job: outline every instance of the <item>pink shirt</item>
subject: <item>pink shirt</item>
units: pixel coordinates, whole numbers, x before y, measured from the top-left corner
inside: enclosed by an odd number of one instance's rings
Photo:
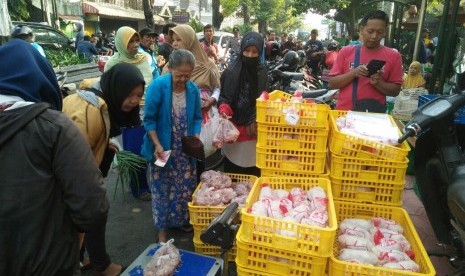
[[[386,63],[382,70],[382,77],[385,82],[393,83],[401,85],[403,81],[403,76],[402,59],[400,53],[393,49],[383,46],[375,50],[369,50],[362,46],[361,49],[359,64],[367,64],[372,59],[384,60]],[[348,72],[352,70],[354,66],[355,52],[356,46],[346,46],[341,49],[333,66],[330,73],[330,76],[340,75]],[[366,77],[360,77],[358,81],[357,99],[361,99],[370,98],[375,99],[381,103],[386,104],[386,96],[370,84],[370,78]],[[351,82],[343,88],[340,88],[336,109],[343,110],[349,110],[353,108],[352,97],[352,86],[353,82]]]

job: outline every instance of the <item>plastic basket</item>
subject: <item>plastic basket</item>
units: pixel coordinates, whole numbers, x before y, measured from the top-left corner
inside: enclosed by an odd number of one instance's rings
[[[217,257],[221,257],[221,253],[222,251],[221,247],[205,244],[199,239],[198,240],[194,238],[193,241],[195,252],[201,254],[209,256]],[[236,257],[237,247],[235,243],[232,249],[228,251],[227,256],[227,261],[234,261]]]
[[[328,127],[319,129],[315,128],[307,128],[289,127],[259,124],[258,129],[257,146],[264,148],[269,148],[289,150],[301,150],[324,151],[326,150],[329,129]]]
[[[237,234],[236,241],[237,249],[236,264],[256,271],[265,272],[269,274],[288,275],[314,275],[319,276],[324,274],[328,257],[318,257],[307,254],[298,253],[291,251],[277,249],[254,244],[246,243],[241,240],[242,231],[241,227]]]
[[[326,151],[310,151],[288,150],[264,148],[257,146],[256,153],[256,166],[262,169],[277,171],[282,171],[302,173],[303,172],[315,174],[324,173],[326,156]]]
[[[369,219],[373,217],[381,217],[394,220],[400,224],[404,230],[404,235],[410,243],[415,255],[414,261],[421,267],[421,273],[416,273],[390,269],[341,261],[337,259],[339,250],[337,240],[335,238],[334,251],[329,260],[329,275],[336,276],[366,276],[381,275],[385,276],[430,275],[435,275],[435,270],[408,215],[406,211],[401,208],[395,207],[354,203],[348,202],[334,201],[338,220],[339,222],[346,218],[358,218]]]
[[[360,203],[368,203],[384,205],[398,206],[402,206],[402,197],[405,185],[405,181],[397,183],[391,183],[375,182],[359,180],[351,180],[335,178],[330,176],[331,185],[333,196],[335,200],[359,202]]]
[[[260,100],[256,100],[257,116],[256,122],[264,124],[278,125],[285,126],[289,126],[285,119],[285,113],[288,108],[291,108],[299,110],[299,119],[296,126],[303,127],[315,127],[326,128],[328,125],[328,113],[330,109],[328,105],[311,103],[292,103],[288,101],[284,102],[280,100],[284,99],[289,100],[293,96],[285,92],[276,90],[269,94],[269,100],[264,101]]]
[[[201,226],[199,225],[205,226],[209,225],[213,219],[220,215],[227,206],[196,206],[192,201],[188,203],[189,214],[190,216],[190,223],[193,225]],[[250,181],[253,185],[258,177],[251,175],[225,173],[232,179],[232,182]],[[193,194],[193,198],[200,187],[201,182],[197,187]]]
[[[301,177],[320,178],[324,178],[329,179],[330,172],[329,165],[327,162],[325,166],[325,171],[322,173],[314,174],[316,173],[298,172],[278,171],[275,170],[261,169],[261,176],[264,177],[282,176],[283,177]]]
[[[330,154],[330,166],[331,176],[347,180],[354,180],[369,181],[383,183],[397,183],[405,181],[405,176],[409,161],[407,157],[401,162],[397,161],[380,160],[372,159],[354,158],[342,156],[332,153]]]
[[[332,253],[333,240],[335,236],[337,225],[333,203],[333,198],[329,180],[321,178],[272,177],[260,177],[254,186],[247,199],[246,208],[242,209],[242,226],[241,240],[247,243],[279,249],[292,251],[296,253],[309,254],[320,257],[327,257]],[[300,188],[307,190],[313,187],[321,187],[326,191],[328,198],[328,213],[329,219],[327,228],[318,227],[261,216],[247,213],[247,210],[258,200],[262,185],[266,182],[271,189],[282,189],[289,190],[293,188]],[[282,230],[289,232],[295,233],[295,237],[281,235],[279,234]]]
[[[278,276],[277,274],[271,273],[267,273],[250,269],[240,266],[236,264],[237,274],[239,276]]]
[[[330,119],[331,123],[329,139],[329,145],[331,152],[340,155],[351,157],[371,159],[381,159],[399,161],[404,161],[410,149],[410,148],[406,140],[400,146],[393,146],[383,143],[365,139],[356,136],[345,134],[340,132],[336,124],[336,118],[346,115],[347,111],[334,110],[330,112]],[[393,126],[397,126],[391,116],[387,115],[390,119]]]

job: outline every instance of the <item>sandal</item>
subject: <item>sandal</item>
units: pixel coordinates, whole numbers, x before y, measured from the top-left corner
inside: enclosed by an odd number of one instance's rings
[[[151,193],[149,192],[142,192],[137,198],[143,201],[151,201],[152,197],[151,198]]]
[[[193,231],[193,227],[190,225],[187,225],[179,227],[179,229],[187,233],[189,233]]]

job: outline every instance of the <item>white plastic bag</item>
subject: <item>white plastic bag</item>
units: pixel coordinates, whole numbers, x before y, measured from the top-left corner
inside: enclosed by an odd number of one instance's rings
[[[220,119],[218,116],[214,116],[213,118],[209,118],[207,122],[202,124],[199,138],[202,142],[204,145],[205,158],[215,153],[216,149],[213,145],[213,139],[216,132],[217,131]]]
[[[178,249],[173,245],[175,239],[171,239],[165,243],[161,243],[162,245],[156,252],[144,270],[144,276],[172,276],[181,262],[181,257]]]
[[[233,143],[238,139],[239,135],[240,134],[238,130],[234,125],[229,119],[221,118],[220,117],[219,125],[213,139],[213,146],[218,149],[218,148],[222,148],[224,143]]]

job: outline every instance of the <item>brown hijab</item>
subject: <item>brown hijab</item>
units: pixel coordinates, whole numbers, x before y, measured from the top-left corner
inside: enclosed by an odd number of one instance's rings
[[[193,81],[197,84],[199,88],[207,88],[211,90],[216,87],[220,87],[220,74],[215,64],[212,60],[208,58],[206,54],[202,48],[198,39],[194,31],[191,26],[187,25],[179,25],[170,30],[169,34],[171,37],[174,33],[178,35],[184,43],[187,51],[188,50],[192,52],[196,60],[196,64],[192,74],[191,79]],[[164,73],[166,73],[169,65],[164,68]]]

